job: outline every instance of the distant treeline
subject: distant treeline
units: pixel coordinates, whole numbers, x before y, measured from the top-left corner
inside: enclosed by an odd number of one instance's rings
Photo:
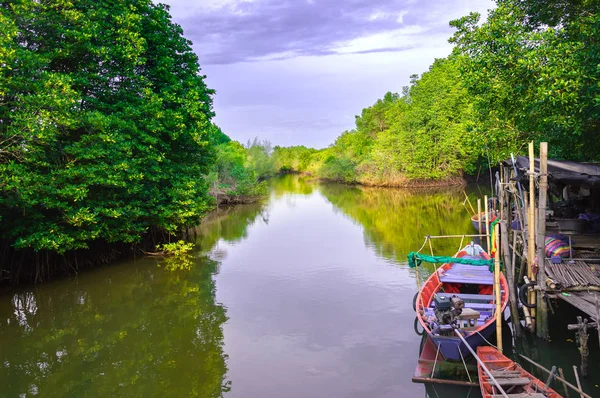
[[[363,184],[401,186],[424,182],[448,181],[469,173],[476,173],[481,167],[509,157],[511,153],[524,153],[528,141],[549,141],[550,157],[584,161],[600,159],[600,20],[600,2],[593,0],[570,1],[564,0],[496,0],[497,8],[490,11],[483,24],[476,12],[450,23],[457,30],[450,41],[457,46],[449,57],[436,60],[426,73],[411,76],[410,86],[404,87],[401,94],[388,93],[380,100],[356,117],[356,128],[343,132],[331,146],[320,151],[304,147],[274,148],[275,166],[284,171],[306,172],[322,178]]]

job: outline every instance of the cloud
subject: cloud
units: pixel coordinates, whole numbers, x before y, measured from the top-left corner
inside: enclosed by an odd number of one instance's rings
[[[494,4],[491,0],[162,0],[169,4],[175,21],[183,27],[185,36],[193,42],[209,86],[217,91],[215,98],[216,123],[233,138],[243,142],[256,136],[269,140],[275,145],[305,145],[325,148],[344,130],[353,128],[355,115],[389,91],[398,92],[408,83],[410,74],[425,72],[435,58],[447,56],[453,47],[446,40],[453,34],[448,22],[474,11],[484,12]]]
[[[391,44],[358,49],[360,53],[383,51],[402,51],[418,40],[415,34],[424,35],[439,29],[441,21],[443,28],[447,27],[447,19],[439,20],[440,16],[447,14],[449,2],[440,1],[418,2],[410,0],[226,0],[193,3],[186,0],[171,0],[172,12],[179,23],[184,27],[186,36],[192,40],[203,64],[223,64],[270,59],[281,59],[299,56],[324,56],[341,52],[348,53],[345,47],[362,38],[393,34],[397,41]]]

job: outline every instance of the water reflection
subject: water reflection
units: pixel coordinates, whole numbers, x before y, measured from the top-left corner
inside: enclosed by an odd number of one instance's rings
[[[389,397],[425,395],[423,387],[409,382],[418,357],[419,337],[412,332],[414,315],[409,305],[416,290],[414,275],[405,268],[406,254],[420,246],[425,234],[464,233],[472,230],[459,191],[412,192],[403,190],[375,189],[318,183],[295,175],[272,180],[271,197],[263,203],[219,209],[188,234],[198,247],[183,260],[147,258],[87,272],[75,278],[17,290],[0,296],[0,370],[2,377],[1,395],[86,396],[151,396],[156,395],[218,397],[305,397],[310,396]],[[434,243],[436,251],[454,253],[460,241]]]
[[[419,190],[390,189],[361,187],[348,187],[337,184],[322,184],[319,189],[333,205],[364,228],[365,244],[371,247],[381,256],[398,263],[406,263],[407,254],[420,248],[426,235],[460,235],[473,233],[469,218],[461,200],[462,188]],[[459,248],[461,239],[433,240],[433,248],[436,254],[445,255],[453,255]],[[465,238],[463,244],[467,244],[470,238]],[[427,245],[426,250],[430,250]]]
[[[2,368],[2,396],[17,396],[24,394],[51,396],[151,396],[160,391],[169,391],[174,397],[192,394],[216,398],[229,389],[229,383],[226,379],[226,356],[223,350],[222,324],[226,321],[226,311],[222,305],[215,302],[215,288],[212,276],[218,263],[204,257],[187,275],[165,272],[157,268],[151,259],[132,264],[94,271],[77,279],[51,283],[35,290],[26,290],[14,293],[11,300],[2,300],[0,307],[2,318],[0,329],[0,361]]]

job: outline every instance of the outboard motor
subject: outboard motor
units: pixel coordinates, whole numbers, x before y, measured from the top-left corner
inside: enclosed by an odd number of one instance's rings
[[[438,334],[445,335],[452,335],[454,326],[457,326],[456,319],[460,316],[465,305],[464,300],[457,296],[452,296],[443,293],[439,293],[434,296],[436,323],[434,328]]]

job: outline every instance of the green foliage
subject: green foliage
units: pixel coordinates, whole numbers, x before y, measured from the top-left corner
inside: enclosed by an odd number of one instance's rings
[[[600,85],[598,78],[600,59],[600,3],[592,0],[571,1],[497,0],[498,7],[489,13],[486,22],[481,23],[479,14],[474,13],[452,22],[457,31],[450,41],[456,44],[455,52],[447,58],[436,60],[426,73],[409,77],[411,84],[403,89],[402,95],[390,93],[357,116],[355,129],[343,132],[331,147],[309,154],[309,164],[297,162],[300,147],[275,149],[279,169],[313,173],[322,178],[373,185],[412,185],[416,180],[427,183],[451,180],[465,173],[472,173],[489,158],[492,163],[508,158],[511,153],[522,153],[528,140],[549,141],[551,156],[576,160],[600,160],[600,141],[597,137],[600,126]]]
[[[480,128],[494,160],[504,158],[511,152],[518,152],[528,140],[549,141],[552,156],[578,160],[597,160],[600,146],[597,136],[600,114],[600,87],[598,83],[598,66],[600,62],[600,47],[597,38],[600,33],[600,3],[593,1],[570,2],[559,0],[544,2],[529,0],[498,0],[498,7],[491,11],[485,23],[479,25],[479,15],[472,14],[451,23],[458,30],[452,40],[457,46],[456,52],[461,55],[461,76],[474,100]]]
[[[191,270],[194,264],[194,259],[191,253],[194,247],[194,243],[178,240],[180,241],[166,243],[157,245],[155,249],[166,255],[161,264],[166,269],[171,271],[182,270]]]
[[[474,164],[482,150],[476,146],[473,118],[472,104],[466,89],[461,82],[456,57],[437,60],[428,71],[420,77],[412,76],[412,86],[405,88],[403,95],[388,93],[371,107],[364,109],[356,119],[356,129],[342,133],[331,147],[321,151],[310,151],[305,147],[275,148],[276,165],[282,170],[293,170],[303,172],[312,172],[321,178],[346,182],[357,182],[375,185],[409,185],[412,180],[444,180],[474,169]],[[300,161],[301,156],[311,162]]]
[[[316,160],[312,158],[318,151],[315,149],[302,146],[282,147],[276,146],[273,151],[272,156],[274,169],[279,172],[307,172],[310,164]]]
[[[248,153],[248,159],[251,167],[256,173],[259,179],[264,179],[270,176],[274,175],[275,170],[274,161],[272,157],[272,149],[270,141],[261,141],[256,138],[252,141],[248,141],[246,148]]]
[[[229,140],[220,144],[216,147],[215,163],[207,176],[207,180],[211,186],[211,194],[219,200],[224,197],[239,196],[254,196],[263,195],[266,191],[266,185],[261,181],[274,173],[273,159],[270,155],[270,143],[256,140],[245,147],[238,142]]]
[[[124,2],[88,1],[71,2],[59,0],[44,1],[22,0],[0,8],[3,41],[1,57],[5,66],[0,71],[0,139],[3,143],[0,158],[0,212],[3,222],[2,237],[18,247],[59,252],[87,247],[90,241],[136,242],[152,227],[175,233],[182,227],[196,224],[208,208],[207,187],[202,178],[213,159],[209,138],[213,91],[207,88],[189,41],[183,37],[181,28],[172,22],[166,6],[153,4],[150,0],[132,0]]]
[[[331,154],[326,157],[321,166],[318,173],[320,177],[325,179],[350,183],[355,181],[355,163],[351,160],[345,157],[337,157]]]
[[[167,255],[177,256],[189,253],[194,247],[194,244],[190,242],[186,242],[183,240],[178,240],[180,241],[166,243],[157,245],[156,248],[159,251],[163,252]]]

